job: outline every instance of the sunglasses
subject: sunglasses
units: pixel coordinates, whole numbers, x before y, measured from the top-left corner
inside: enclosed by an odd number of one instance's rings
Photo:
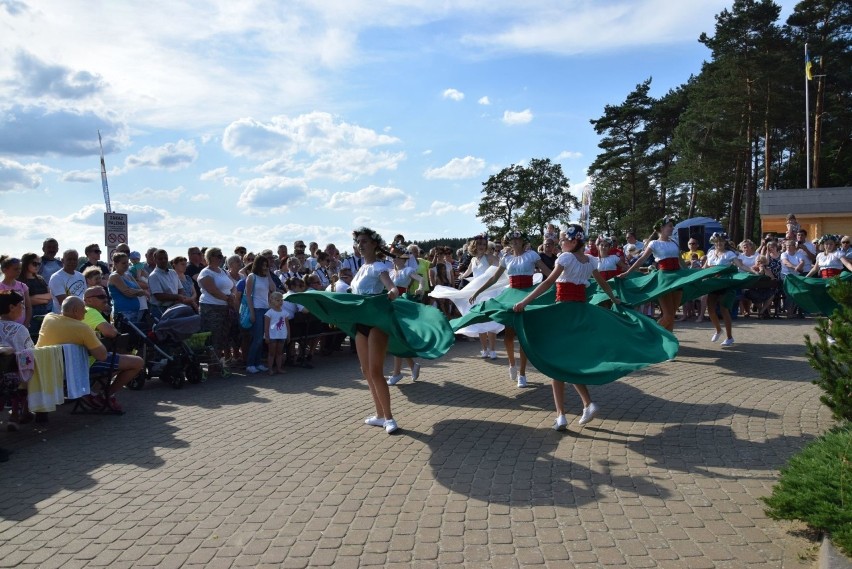
[[[842,244],[849,245],[850,243],[850,241],[841,241],[840,243]]]

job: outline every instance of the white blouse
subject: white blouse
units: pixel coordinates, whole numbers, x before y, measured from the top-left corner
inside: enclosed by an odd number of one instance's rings
[[[540,260],[540,256],[535,251],[529,250],[518,256],[508,253],[501,259],[500,264],[505,268],[508,275],[511,276],[532,275],[535,273],[536,263]]]
[[[678,244],[671,240],[666,241],[658,240],[653,240],[646,245],[652,252],[655,262],[670,258],[680,258],[680,250]]]
[[[555,263],[563,267],[563,270],[557,278],[557,282],[566,282],[581,285],[587,284],[590,279],[595,268],[594,258],[586,256],[587,262],[583,264],[573,253],[569,252],[560,254]]]
[[[367,263],[363,264],[354,277],[351,283],[352,293],[365,295],[378,294],[384,292],[385,286],[380,277],[383,272],[389,274],[393,266],[391,262],[378,260],[372,263]]]

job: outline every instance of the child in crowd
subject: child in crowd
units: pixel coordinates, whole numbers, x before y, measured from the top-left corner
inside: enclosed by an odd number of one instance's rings
[[[284,373],[284,347],[290,336],[290,327],[289,320],[294,316],[283,308],[284,301],[281,293],[276,291],[270,294],[270,308],[265,314],[265,337],[268,347],[268,375],[273,375],[277,373]]]

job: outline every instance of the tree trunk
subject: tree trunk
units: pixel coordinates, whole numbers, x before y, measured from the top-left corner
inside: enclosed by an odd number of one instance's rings
[[[728,234],[731,239],[735,241],[739,240],[740,217],[742,204],[742,182],[743,158],[742,153],[738,153],[735,165],[735,174],[732,187],[732,191],[731,206],[728,225]]]

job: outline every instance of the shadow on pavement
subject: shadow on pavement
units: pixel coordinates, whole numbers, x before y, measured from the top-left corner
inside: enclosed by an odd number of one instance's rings
[[[592,471],[587,467],[554,456],[562,438],[576,436],[576,433],[559,433],[546,429],[532,428],[519,425],[470,420],[446,420],[436,424],[431,435],[410,432],[404,433],[429,445],[431,452],[429,464],[436,481],[452,491],[484,502],[526,506],[547,505],[578,507],[598,500],[605,485],[607,492],[613,489],[638,495],[668,498],[671,492],[654,483],[650,477],[637,477]]]

